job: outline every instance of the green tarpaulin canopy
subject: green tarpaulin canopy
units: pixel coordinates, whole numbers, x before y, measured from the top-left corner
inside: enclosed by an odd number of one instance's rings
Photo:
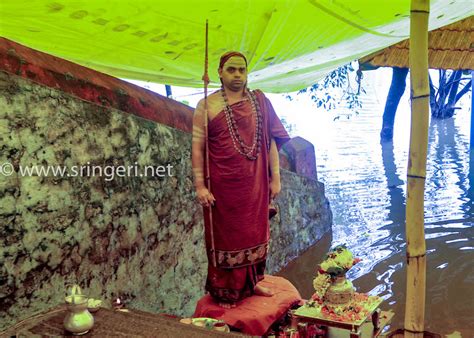
[[[251,74],[249,79],[253,88],[260,88],[268,92],[285,92],[304,88],[314,83],[331,69],[407,38],[409,34],[409,0],[378,0],[356,1],[334,0],[253,0],[173,1],[139,0],[132,1],[90,0],[63,1],[59,0],[3,0],[0,4],[0,35],[28,46],[118,77],[191,87],[202,86],[204,54],[205,20],[209,19],[209,62],[211,81],[217,86],[218,79],[215,71],[220,54],[228,50],[240,50],[248,55]],[[430,30],[462,19],[473,14],[473,1],[435,0],[431,4]]]

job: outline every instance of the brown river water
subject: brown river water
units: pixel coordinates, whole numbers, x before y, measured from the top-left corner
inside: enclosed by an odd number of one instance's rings
[[[281,114],[291,123],[297,123],[297,134],[313,142],[316,149],[318,180],[325,184],[327,197],[330,201],[334,219],[332,232],[280,272],[296,286],[305,299],[313,294],[312,281],[317,265],[329,248],[339,244],[346,244],[353,254],[363,260],[348,272],[348,276],[358,291],[380,296],[385,300],[381,307],[395,311],[395,316],[389,329],[403,328],[405,305],[406,267],[405,217],[406,180],[410,127],[408,88],[400,104],[395,124],[395,136],[393,142],[380,145],[379,136],[383,109],[391,72],[386,72],[365,84],[369,95],[364,100],[364,108],[360,113],[349,118],[330,112],[300,112],[310,105],[309,101],[292,102],[290,108],[298,111]],[[466,95],[454,118],[442,121],[434,120],[430,121],[427,170],[427,178],[425,188],[425,228],[427,255],[427,272],[425,330],[445,335],[458,331],[464,337],[474,337],[474,221],[473,212],[474,178],[469,176],[470,96]],[[286,104],[271,98],[277,110]]]

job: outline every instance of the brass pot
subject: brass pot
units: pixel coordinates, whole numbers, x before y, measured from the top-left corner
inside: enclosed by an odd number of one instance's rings
[[[87,333],[94,325],[94,319],[90,312],[88,311],[87,306],[87,297],[83,295],[72,295],[65,298],[68,312],[64,320],[64,326],[67,331],[75,335],[79,335]]]

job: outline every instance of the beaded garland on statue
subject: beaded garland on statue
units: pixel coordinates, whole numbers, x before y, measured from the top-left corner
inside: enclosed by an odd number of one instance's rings
[[[263,125],[262,116],[259,105],[254,93],[248,90],[245,90],[246,95],[249,97],[252,109],[252,114],[255,118],[256,128],[251,146],[246,145],[238,131],[237,123],[236,123],[233,112],[230,106],[224,89],[221,89],[221,93],[225,103],[224,111],[229,131],[233,145],[237,152],[250,160],[256,160],[261,150],[262,126]]]

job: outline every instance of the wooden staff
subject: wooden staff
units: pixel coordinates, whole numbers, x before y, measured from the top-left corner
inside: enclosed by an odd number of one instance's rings
[[[410,67],[411,93],[411,131],[407,181],[406,224],[407,258],[407,281],[404,330],[405,337],[423,337],[425,309],[426,259],[426,247],[424,229],[424,189],[426,174],[429,110],[428,50],[428,24],[430,4],[429,0],[411,0],[409,61]]]
[[[204,84],[204,118],[205,140],[205,148],[206,184],[207,188],[210,194],[211,192],[210,170],[209,165],[209,153],[208,130],[208,109],[207,94],[209,81],[208,70],[208,20],[206,20],[205,45],[205,59],[203,80]],[[208,210],[209,212],[209,222],[211,241],[211,251],[212,263],[215,268],[217,266],[216,261],[216,257],[214,240],[213,225],[212,208],[212,204],[209,204]]]

